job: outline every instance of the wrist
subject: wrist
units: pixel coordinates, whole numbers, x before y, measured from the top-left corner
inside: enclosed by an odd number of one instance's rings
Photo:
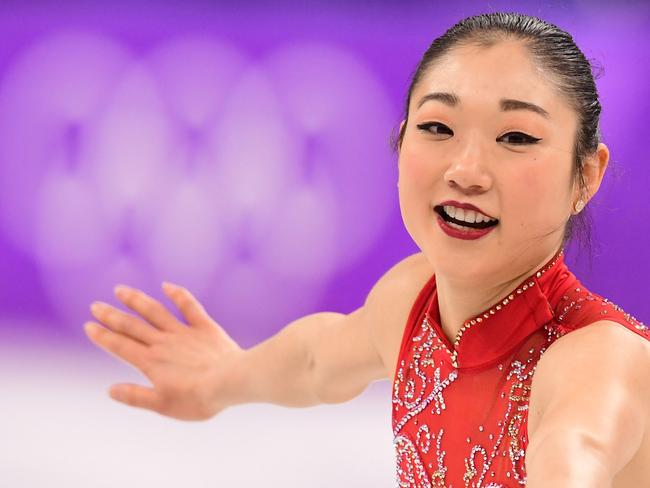
[[[241,404],[257,402],[261,400],[254,384],[254,367],[252,367],[251,355],[250,350],[240,349],[233,351],[226,356],[221,358],[221,365],[220,372],[222,387],[217,393],[216,403],[224,408]]]

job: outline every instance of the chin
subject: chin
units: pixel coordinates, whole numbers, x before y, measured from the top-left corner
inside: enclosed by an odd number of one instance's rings
[[[473,281],[477,282],[488,273],[491,271],[485,263],[478,263],[458,262],[458,260],[450,259],[450,257],[437,257],[437,268],[434,264],[434,268],[439,273],[443,274],[449,279],[456,281]]]

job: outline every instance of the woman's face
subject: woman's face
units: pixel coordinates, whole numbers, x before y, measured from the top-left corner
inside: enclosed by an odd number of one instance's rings
[[[571,181],[572,152],[577,126],[577,116],[542,69],[534,65],[526,49],[520,41],[499,41],[491,47],[467,46],[454,48],[448,55],[435,62],[412,92],[406,128],[399,153],[399,195],[401,214],[408,232],[429,259],[437,273],[452,279],[467,280],[489,277],[505,280],[540,263],[561,245],[564,228],[579,194]],[[439,213],[433,209],[447,200],[474,205],[499,222],[486,235],[471,240],[450,236],[439,224]]]

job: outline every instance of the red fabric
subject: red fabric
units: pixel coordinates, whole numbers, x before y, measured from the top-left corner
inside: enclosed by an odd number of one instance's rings
[[[524,486],[526,479],[524,460],[527,443],[527,416],[531,381],[537,362],[548,346],[564,334],[603,319],[611,320],[650,340],[647,327],[606,299],[587,290],[568,269],[564,261],[564,253],[561,249],[544,267],[521,282],[508,297],[467,322],[452,345],[441,329],[435,279],[431,276],[414,303],[403,335],[392,394],[392,418],[398,487],[472,487],[495,488]]]

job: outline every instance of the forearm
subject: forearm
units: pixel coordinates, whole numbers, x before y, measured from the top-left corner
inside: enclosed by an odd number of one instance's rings
[[[315,391],[314,379],[313,350],[314,338],[318,336],[319,330],[330,322],[342,316],[342,314],[330,312],[321,312],[302,317],[290,323],[273,336],[251,348],[243,351],[241,359],[231,373],[231,393],[228,403],[232,405],[246,403],[270,403],[290,407],[307,407],[322,403]]]

